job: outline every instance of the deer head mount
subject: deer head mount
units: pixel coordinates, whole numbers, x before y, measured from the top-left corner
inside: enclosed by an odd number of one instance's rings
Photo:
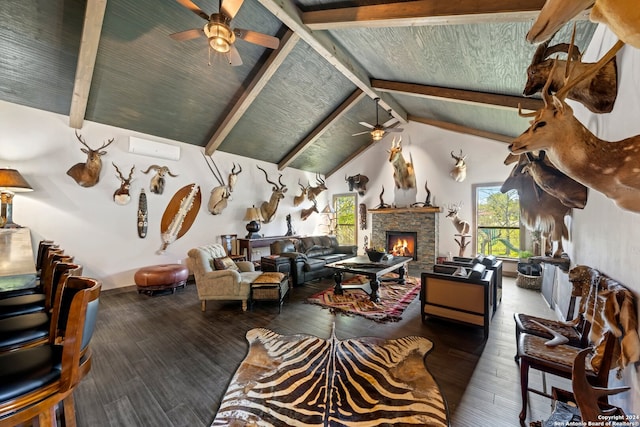
[[[314,187],[309,187],[307,190],[307,198],[308,200],[313,202],[319,194],[323,191],[327,190],[327,188],[325,182],[317,172],[316,174],[316,186]]]
[[[466,172],[467,166],[465,161],[468,156],[464,156],[461,149],[459,156],[454,155],[452,150],[451,153],[451,157],[455,160],[455,164],[453,169],[451,170],[450,175],[456,182],[463,182],[466,178]]]
[[[120,181],[120,188],[116,189],[113,195],[113,199],[116,204],[121,205],[125,205],[129,203],[131,199],[129,191],[135,166],[134,164],[131,169],[127,178],[125,178],[117,166],[112,161],[112,164],[116,170],[117,174],[116,176]]]
[[[312,200],[313,204],[310,208],[302,209],[301,212],[301,217],[302,221],[305,221],[310,215],[314,213],[318,213],[317,202],[314,198],[313,202]]]
[[[589,20],[606,24],[619,39],[635,47],[640,49],[640,10],[636,0],[594,0],[558,0],[547,0],[527,35],[526,39],[531,43],[539,43],[549,39],[565,24],[578,14],[592,6]]]
[[[543,91],[544,107],[533,114],[534,118],[532,125],[509,146],[510,151],[515,154],[544,150],[552,164],[565,174],[586,186],[601,192],[613,200],[619,207],[635,212],[640,212],[640,181],[637,177],[636,167],[640,162],[640,135],[612,142],[599,139],[575,118],[571,107],[563,101],[570,89],[583,79],[589,78],[614,57],[623,44],[620,40],[596,63],[583,73],[570,80],[568,75],[566,84],[553,96],[547,93],[549,81]]]
[[[87,159],[85,163],[78,163],[71,167],[66,173],[75,180],[77,184],[83,187],[91,187],[97,184],[99,180],[102,165],[101,156],[107,153],[104,149],[110,145],[114,140],[114,138],[109,139],[106,143],[104,143],[97,149],[93,150],[88,145],[76,131],[75,134],[77,138],[85,148],[81,148],[81,151],[87,155]]]
[[[460,203],[456,204],[451,204],[447,206],[448,213],[447,213],[446,217],[451,219],[455,228],[460,235],[468,235],[470,231],[471,227],[469,221],[461,220],[458,216],[458,214],[461,209],[463,205],[461,201]]]
[[[568,61],[549,58],[553,53],[564,52],[571,56],[573,67],[572,73],[579,74],[592,65],[591,63],[584,63],[580,61],[581,55],[577,47],[564,43],[549,47],[549,40],[539,45],[527,70],[527,80],[523,94],[529,96],[541,91],[547,81],[551,80],[549,87],[550,92],[557,92],[564,83],[564,77]],[[607,113],[612,111],[617,95],[617,69],[615,56],[601,69],[595,75],[576,84],[567,94],[567,98],[580,102],[593,113]],[[553,68],[554,60],[557,65]]]
[[[298,195],[294,196],[293,205],[295,207],[299,206],[304,200],[307,194],[308,189],[310,188],[310,184],[308,182],[307,186],[303,186],[298,179],[298,184],[300,187],[301,191],[300,195]]]
[[[150,182],[150,192],[157,194],[163,194],[165,183],[165,178],[164,178],[167,174],[172,177],[176,177],[179,176],[172,173],[167,166],[160,166],[155,164],[150,166],[142,173],[147,174],[153,169],[156,173],[152,178]]]
[[[287,189],[286,185],[281,182],[282,174],[279,174],[278,185],[274,182],[269,180],[267,172],[263,169],[258,166],[256,167],[264,173],[266,182],[272,185],[272,192],[271,196],[269,200],[262,203],[260,207],[261,214],[263,218],[263,223],[268,223],[272,221],[275,216],[276,211],[280,200],[284,198],[284,193],[286,193]]]
[[[366,176],[361,174],[357,174],[349,177],[345,176],[345,181],[348,183],[349,191],[356,191],[360,196],[364,196],[367,190],[366,186],[370,179]]]
[[[406,162],[402,154],[402,138],[400,138],[396,144],[395,136],[392,141],[392,146],[390,150],[388,150],[389,154],[389,161],[392,165],[394,169],[394,180],[397,189],[412,189],[416,187],[416,183],[415,174],[412,162]]]
[[[223,210],[227,207],[229,199],[237,182],[237,176],[243,171],[239,164],[236,172],[236,166],[233,162],[233,168],[227,179],[227,183],[225,183],[224,178],[211,156],[208,157],[203,153],[206,163],[219,185],[215,187],[211,190],[210,196],[208,204],[208,209],[211,214],[216,215],[221,214]]]

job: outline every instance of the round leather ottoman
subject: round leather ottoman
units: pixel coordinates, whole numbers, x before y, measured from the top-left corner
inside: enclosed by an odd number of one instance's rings
[[[154,291],[171,290],[174,294],[176,288],[185,286],[189,273],[188,268],[180,264],[165,264],[145,267],[138,270],[134,275],[134,279],[139,293],[146,293],[152,296]]]

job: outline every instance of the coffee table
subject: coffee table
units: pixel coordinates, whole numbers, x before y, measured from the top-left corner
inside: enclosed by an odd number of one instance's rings
[[[406,264],[414,258],[410,257],[394,257],[391,259],[378,262],[371,262],[367,256],[358,256],[325,265],[334,271],[335,288],[333,292],[337,295],[342,295],[345,289],[361,289],[365,288],[366,284],[362,284],[342,285],[343,273],[349,273],[362,275],[368,278],[371,291],[369,295],[372,302],[378,302],[379,298],[378,291],[381,281],[395,280],[399,283],[404,283],[404,277],[407,272]],[[399,277],[396,279],[380,279],[383,274],[398,271]]]

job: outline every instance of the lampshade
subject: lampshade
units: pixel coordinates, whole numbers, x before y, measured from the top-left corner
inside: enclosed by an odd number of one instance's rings
[[[327,204],[324,208],[321,213],[326,214],[335,214],[335,211],[331,205]]]
[[[245,221],[264,221],[259,208],[251,207],[252,208],[247,208],[245,215],[243,219]]]
[[[28,192],[33,190],[26,180],[25,180],[17,170],[13,169],[0,169],[0,191],[19,192]]]
[[[378,141],[382,139],[384,137],[384,133],[385,133],[384,129],[375,129],[371,131],[372,138],[374,141]]]

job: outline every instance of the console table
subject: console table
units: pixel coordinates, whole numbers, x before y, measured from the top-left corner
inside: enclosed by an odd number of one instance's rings
[[[29,228],[10,228],[6,229],[0,229],[0,293],[32,288],[36,286],[36,272],[30,232]]]
[[[296,238],[300,236],[273,236],[271,237],[267,237],[252,239],[238,238],[239,250],[241,254],[244,253],[245,248],[247,250],[246,255],[248,261],[252,261],[252,248],[267,247],[272,243],[278,240]]]

